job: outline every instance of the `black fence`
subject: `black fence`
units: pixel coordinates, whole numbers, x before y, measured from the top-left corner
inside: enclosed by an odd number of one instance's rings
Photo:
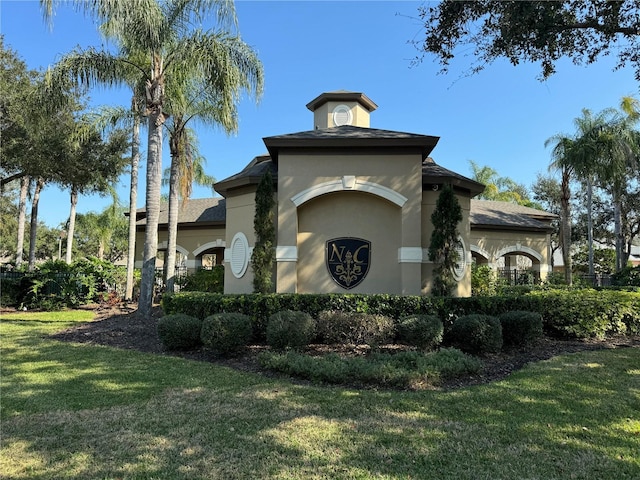
[[[175,266],[174,283],[174,290],[179,291],[182,284],[184,280],[188,274],[188,270],[186,266]],[[164,268],[156,268],[155,277],[155,285],[156,291],[161,292],[165,291],[166,287],[166,274]]]
[[[498,269],[498,276],[506,281],[507,284],[512,285],[536,285],[541,283],[540,272],[531,270],[520,270],[503,268],[505,269]]]
[[[575,276],[582,284],[594,287],[607,287],[611,286],[612,282],[611,275],[605,274],[596,274],[592,275],[586,274],[580,274]]]

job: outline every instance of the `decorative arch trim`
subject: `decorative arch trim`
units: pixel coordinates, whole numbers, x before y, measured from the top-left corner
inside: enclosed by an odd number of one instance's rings
[[[176,251],[180,252],[182,254],[187,258],[189,257],[189,251],[179,245],[176,245]],[[157,247],[158,250],[167,250],[168,245],[167,241],[162,241],[164,242],[159,243]]]
[[[481,256],[490,262],[491,258],[489,252],[476,245],[470,245],[470,251],[475,253]]]
[[[202,253],[208,250],[215,248],[222,248],[226,247],[226,243],[224,240],[218,239],[215,241],[209,242],[205,244],[202,245],[192,252],[194,256],[198,256]]]
[[[529,247],[521,245],[513,245],[504,248],[495,253],[495,258],[497,259],[501,257],[510,253],[522,253],[527,255],[535,259],[539,262],[542,262],[542,255],[535,250]]]
[[[372,194],[378,196],[387,200],[402,208],[408,199],[399,193],[387,187],[371,182],[359,180],[354,176],[343,176],[342,178],[319,184],[302,191],[290,198],[297,208],[307,202],[319,196],[330,193],[345,191],[358,191]]]

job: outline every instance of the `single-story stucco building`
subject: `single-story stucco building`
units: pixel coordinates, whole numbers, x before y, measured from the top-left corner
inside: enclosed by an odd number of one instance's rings
[[[549,213],[508,203],[473,200],[484,189],[484,185],[436,164],[430,155],[440,138],[434,136],[370,128],[370,115],[378,106],[365,95],[357,92],[337,91],[321,94],[305,106],[313,113],[312,130],[263,138],[268,154],[255,157],[242,171],[215,184],[214,188],[223,198],[196,199],[187,201],[181,209],[177,242],[182,264],[191,269],[208,264],[225,262],[225,293],[247,293],[253,291],[250,257],[255,238],[253,227],[256,189],[265,172],[271,171],[275,194],[276,260],[273,275],[275,291],[285,293],[383,293],[420,295],[430,293],[433,265],[427,258],[432,230],[431,219],[442,185],[451,185],[462,208],[463,218],[458,227],[460,261],[454,272],[458,285],[455,295],[470,296],[470,265],[472,261],[497,267],[516,268],[516,257],[528,258],[531,266],[543,279],[550,270],[550,224],[555,216]],[[143,209],[137,212],[139,229],[136,260],[141,260],[145,221]],[[159,250],[166,249],[167,211],[160,212]]]

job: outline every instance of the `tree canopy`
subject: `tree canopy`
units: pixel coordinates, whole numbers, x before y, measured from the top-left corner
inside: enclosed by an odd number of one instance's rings
[[[540,63],[541,78],[547,78],[556,72],[556,61],[564,57],[571,59],[575,64],[591,64],[601,57],[609,55],[617,57],[617,68],[629,65],[635,70],[635,77],[640,82],[640,0],[611,1],[603,0],[523,1],[467,1],[445,0],[433,6],[420,6],[419,15],[425,29],[425,39],[418,45],[423,54],[417,61],[421,61],[425,54],[434,54],[445,72],[449,69],[450,60],[468,50],[467,46],[472,46],[475,59],[470,68],[472,74],[480,71],[500,57],[506,58],[514,65],[524,62]]]

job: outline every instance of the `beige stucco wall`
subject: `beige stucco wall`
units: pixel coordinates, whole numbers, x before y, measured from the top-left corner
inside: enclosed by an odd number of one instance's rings
[[[347,291],[332,280],[326,265],[326,241],[338,237],[356,237],[371,241],[371,259],[369,272],[363,282],[348,291],[352,293],[400,293],[401,279],[397,253],[401,231],[401,209],[392,203],[370,194],[357,192],[340,192],[322,196],[308,202],[298,209],[298,261],[297,265],[298,293],[324,292],[329,293],[343,293]]]
[[[372,151],[362,154],[331,152],[323,155],[300,152],[280,153],[278,180],[278,247],[283,251],[296,251],[297,262],[290,259],[277,261],[277,292],[312,291],[347,291],[332,283],[324,265],[324,245],[327,240],[338,237],[359,237],[380,245],[384,253],[379,252],[377,247],[372,245],[372,264],[367,278],[351,291],[420,294],[420,258],[410,258],[407,252],[421,251],[421,157],[419,153],[394,155]],[[314,276],[312,272],[320,269],[322,264],[322,275]],[[314,257],[322,244],[322,257]],[[382,265],[387,275],[378,270]]]
[[[225,291],[231,293],[249,293],[253,292],[253,272],[250,264],[242,277],[236,278],[229,266],[229,259],[231,244],[236,233],[241,232],[246,236],[250,249],[255,245],[254,221],[255,211],[255,192],[256,188],[252,187],[227,197],[226,203],[227,213],[226,240],[227,249],[225,253]]]
[[[550,269],[550,240],[548,232],[518,231],[478,229],[472,229],[471,234],[471,244],[476,253],[487,258],[489,266],[495,267],[494,263],[501,257],[505,255],[524,255],[533,260],[533,269],[540,271],[541,279],[545,278]]]
[[[177,250],[186,256],[186,266],[190,271],[200,266],[196,260],[196,253],[201,252],[202,248],[208,246],[208,248],[224,248],[225,243],[226,229],[222,225],[221,227],[210,227],[182,228],[178,230],[177,242]],[[136,234],[136,267],[140,268],[142,264],[145,231],[138,231]],[[167,228],[158,230],[158,249],[162,250],[166,249],[168,237]]]
[[[351,111],[352,119],[351,125],[368,128],[370,125],[370,112],[357,102],[350,101],[346,102],[334,101],[326,102],[314,111],[314,128],[322,129],[334,127],[335,125],[333,121],[333,110],[340,105],[346,105],[349,109]]]

